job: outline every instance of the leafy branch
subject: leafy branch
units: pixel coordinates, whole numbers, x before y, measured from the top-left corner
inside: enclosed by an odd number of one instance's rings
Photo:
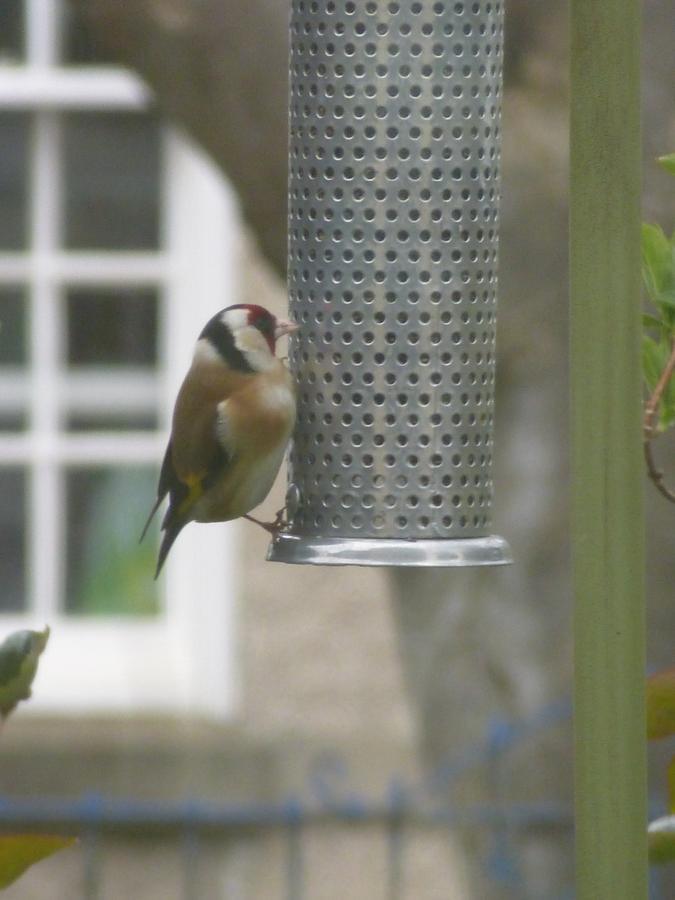
[[[643,318],[645,330],[642,347],[643,373],[649,394],[644,408],[643,431],[644,453],[649,477],[662,495],[671,502],[675,502],[675,490],[666,484],[663,472],[658,469],[654,456],[653,443],[656,438],[675,425],[675,233],[669,239],[660,226],[644,223],[642,229],[642,275],[654,312],[646,313]],[[669,174],[675,175],[675,154],[659,158],[659,162]]]
[[[37,671],[39,659],[47,644],[49,636],[49,627],[42,632],[26,630],[14,632],[0,645],[0,721],[4,722],[20,701],[30,698],[32,683]]]
[[[0,644],[0,727],[19,703],[31,697],[31,687],[37,671],[39,659],[47,644],[50,630],[46,628],[43,632],[26,630],[15,632]],[[21,834],[0,834],[0,891],[10,886],[33,864],[74,843],[74,837],[55,834]]]

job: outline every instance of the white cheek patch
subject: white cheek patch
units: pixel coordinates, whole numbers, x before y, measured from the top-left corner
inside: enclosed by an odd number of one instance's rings
[[[223,313],[220,320],[235,334],[240,329],[245,328],[248,324],[248,310],[244,309],[232,309]]]
[[[193,363],[218,363],[222,365],[223,361],[220,354],[207,338],[201,338],[197,341],[193,355]]]
[[[235,347],[241,351],[249,365],[257,372],[267,371],[275,365],[275,357],[271,354],[266,340],[262,334],[255,328],[249,326],[234,332]]]
[[[238,329],[233,333],[235,345],[242,353],[256,351],[261,349],[261,342],[258,338],[263,338],[257,330],[247,325],[247,327]]]

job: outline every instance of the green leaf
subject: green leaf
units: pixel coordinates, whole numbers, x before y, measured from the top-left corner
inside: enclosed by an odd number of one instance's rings
[[[25,630],[12,633],[0,646],[0,718],[5,719],[21,700],[29,699],[31,692],[31,686],[37,670],[39,658],[47,643],[49,635],[49,627],[42,632]]]
[[[668,324],[661,319],[653,315],[644,312],[642,318],[644,328],[649,328],[657,330],[660,332],[664,330],[668,329]]]
[[[657,384],[667,360],[667,356],[664,357],[663,348],[663,342],[656,340],[649,335],[644,334],[642,340],[642,355],[643,375],[650,391],[653,391]]]
[[[670,154],[658,158],[658,161],[664,170],[673,175],[675,175],[675,154]]]
[[[663,738],[675,734],[675,667],[650,676],[647,680],[646,690],[647,736],[650,740]]]
[[[663,231],[660,226],[643,223],[642,228],[642,272],[644,281],[651,299],[657,306],[675,307],[675,248]]]
[[[675,374],[671,376],[663,394],[660,412],[660,422],[661,426],[664,430],[671,427],[675,424]]]
[[[650,823],[648,827],[648,850],[650,862],[662,864],[675,860],[675,816],[671,815],[659,818]]]
[[[668,809],[671,814],[675,814],[675,758],[673,758],[670,763],[667,772],[668,796],[669,803],[668,805]]]
[[[664,432],[671,428],[675,425],[675,406],[671,405],[662,404],[660,410],[658,429],[660,432]]]
[[[62,849],[72,845],[76,839],[72,837],[57,835],[42,835],[19,834],[15,835],[0,835],[0,890],[9,886],[18,878],[32,865]]]

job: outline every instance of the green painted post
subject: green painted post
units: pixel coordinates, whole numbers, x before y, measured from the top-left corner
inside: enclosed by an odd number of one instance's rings
[[[578,900],[647,900],[646,819],[646,751],[644,697],[644,564],[643,465],[641,452],[640,295],[640,167],[639,51],[641,24],[639,0],[571,0],[571,307],[573,498],[572,526],[575,605],[575,792]]]

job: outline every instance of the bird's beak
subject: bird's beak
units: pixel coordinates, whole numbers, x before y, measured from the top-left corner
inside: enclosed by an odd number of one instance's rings
[[[278,319],[277,322],[275,332],[275,340],[285,335],[291,334],[297,331],[299,327],[296,323],[286,320]]]

